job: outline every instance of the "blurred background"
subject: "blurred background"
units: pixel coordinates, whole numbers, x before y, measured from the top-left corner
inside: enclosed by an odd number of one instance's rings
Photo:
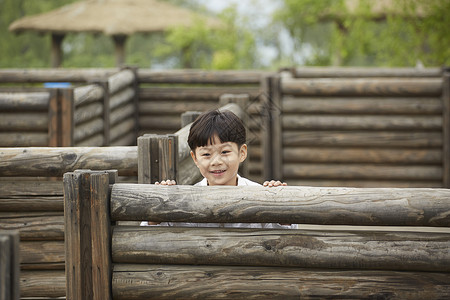
[[[133,33],[126,39],[124,64],[153,69],[182,68],[221,69],[275,69],[285,66],[341,66],[430,67],[450,65],[450,0],[382,0],[378,1],[360,0],[248,0],[235,1],[165,0],[171,4],[188,9],[221,22],[221,26],[213,28],[199,18],[193,26],[171,26],[165,31],[145,34]],[[30,68],[51,66],[51,34],[32,30],[17,30],[13,33],[9,28],[12,23],[24,17],[44,13],[78,1],[74,0],[0,0],[0,68]],[[61,47],[63,59],[60,67],[114,67],[116,63],[113,40],[107,34],[91,32],[77,33],[68,32],[64,37]]]

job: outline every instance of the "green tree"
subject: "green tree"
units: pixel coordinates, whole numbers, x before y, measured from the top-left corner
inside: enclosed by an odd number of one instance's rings
[[[306,65],[340,65],[347,66],[356,65],[379,66],[414,66],[419,61],[428,66],[441,66],[450,64],[450,17],[448,13],[450,9],[450,0],[394,0],[389,2],[391,6],[382,10],[378,9],[379,1],[359,0],[357,7],[348,7],[349,1],[341,0],[282,0],[283,6],[274,14],[274,19],[285,27],[294,41],[296,52],[305,47],[311,47],[310,54],[306,60]]]

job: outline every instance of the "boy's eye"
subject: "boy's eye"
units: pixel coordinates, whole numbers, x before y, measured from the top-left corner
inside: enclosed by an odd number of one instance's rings
[[[221,154],[227,154],[231,152],[232,151],[226,150],[225,150],[221,152],[223,153]]]
[[[204,153],[200,155],[206,157],[209,156],[211,155],[209,153]]]

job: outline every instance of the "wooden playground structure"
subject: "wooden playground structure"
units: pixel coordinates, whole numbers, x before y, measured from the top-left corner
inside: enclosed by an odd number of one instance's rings
[[[450,294],[449,257],[450,161],[450,75],[443,69],[357,69],[303,68],[278,72],[228,71],[224,72],[184,71],[159,72],[135,69],[73,70],[4,70],[0,73],[0,159],[0,230],[18,230],[20,237],[20,297],[82,299],[267,298],[330,297],[365,298],[447,298]],[[199,181],[186,142],[190,122],[196,114],[187,112],[219,108],[232,110],[245,120],[248,130],[250,158],[241,171],[253,180],[280,178],[288,182],[290,187],[269,191],[263,188],[235,191],[225,187],[214,189],[186,186]],[[128,224],[138,220],[206,222],[273,222],[321,225],[327,228],[267,231],[263,230],[141,227]],[[158,189],[147,183],[174,177],[182,185]],[[70,82],[72,86],[63,88],[42,88],[42,82]]]

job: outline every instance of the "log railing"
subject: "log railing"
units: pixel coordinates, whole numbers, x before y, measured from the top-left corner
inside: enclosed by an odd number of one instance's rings
[[[448,215],[450,191],[446,189],[392,189],[285,187],[280,188],[246,187],[227,187],[161,186],[137,184],[114,184],[114,171],[99,172],[78,171],[64,175],[65,193],[65,231],[71,234],[66,240],[68,278],[67,299],[147,299],[153,297],[159,299],[188,298],[277,298],[281,299],[325,297],[365,298],[387,296],[412,299],[430,298],[445,298],[450,296],[450,231],[424,228],[406,231],[392,227],[337,230],[305,230],[279,230],[269,229],[153,227],[111,226],[111,222],[141,220],[221,223],[258,222],[365,225],[414,226],[433,226],[450,227]]]
[[[0,231],[0,299],[11,300],[20,300],[19,277],[19,231]]]

